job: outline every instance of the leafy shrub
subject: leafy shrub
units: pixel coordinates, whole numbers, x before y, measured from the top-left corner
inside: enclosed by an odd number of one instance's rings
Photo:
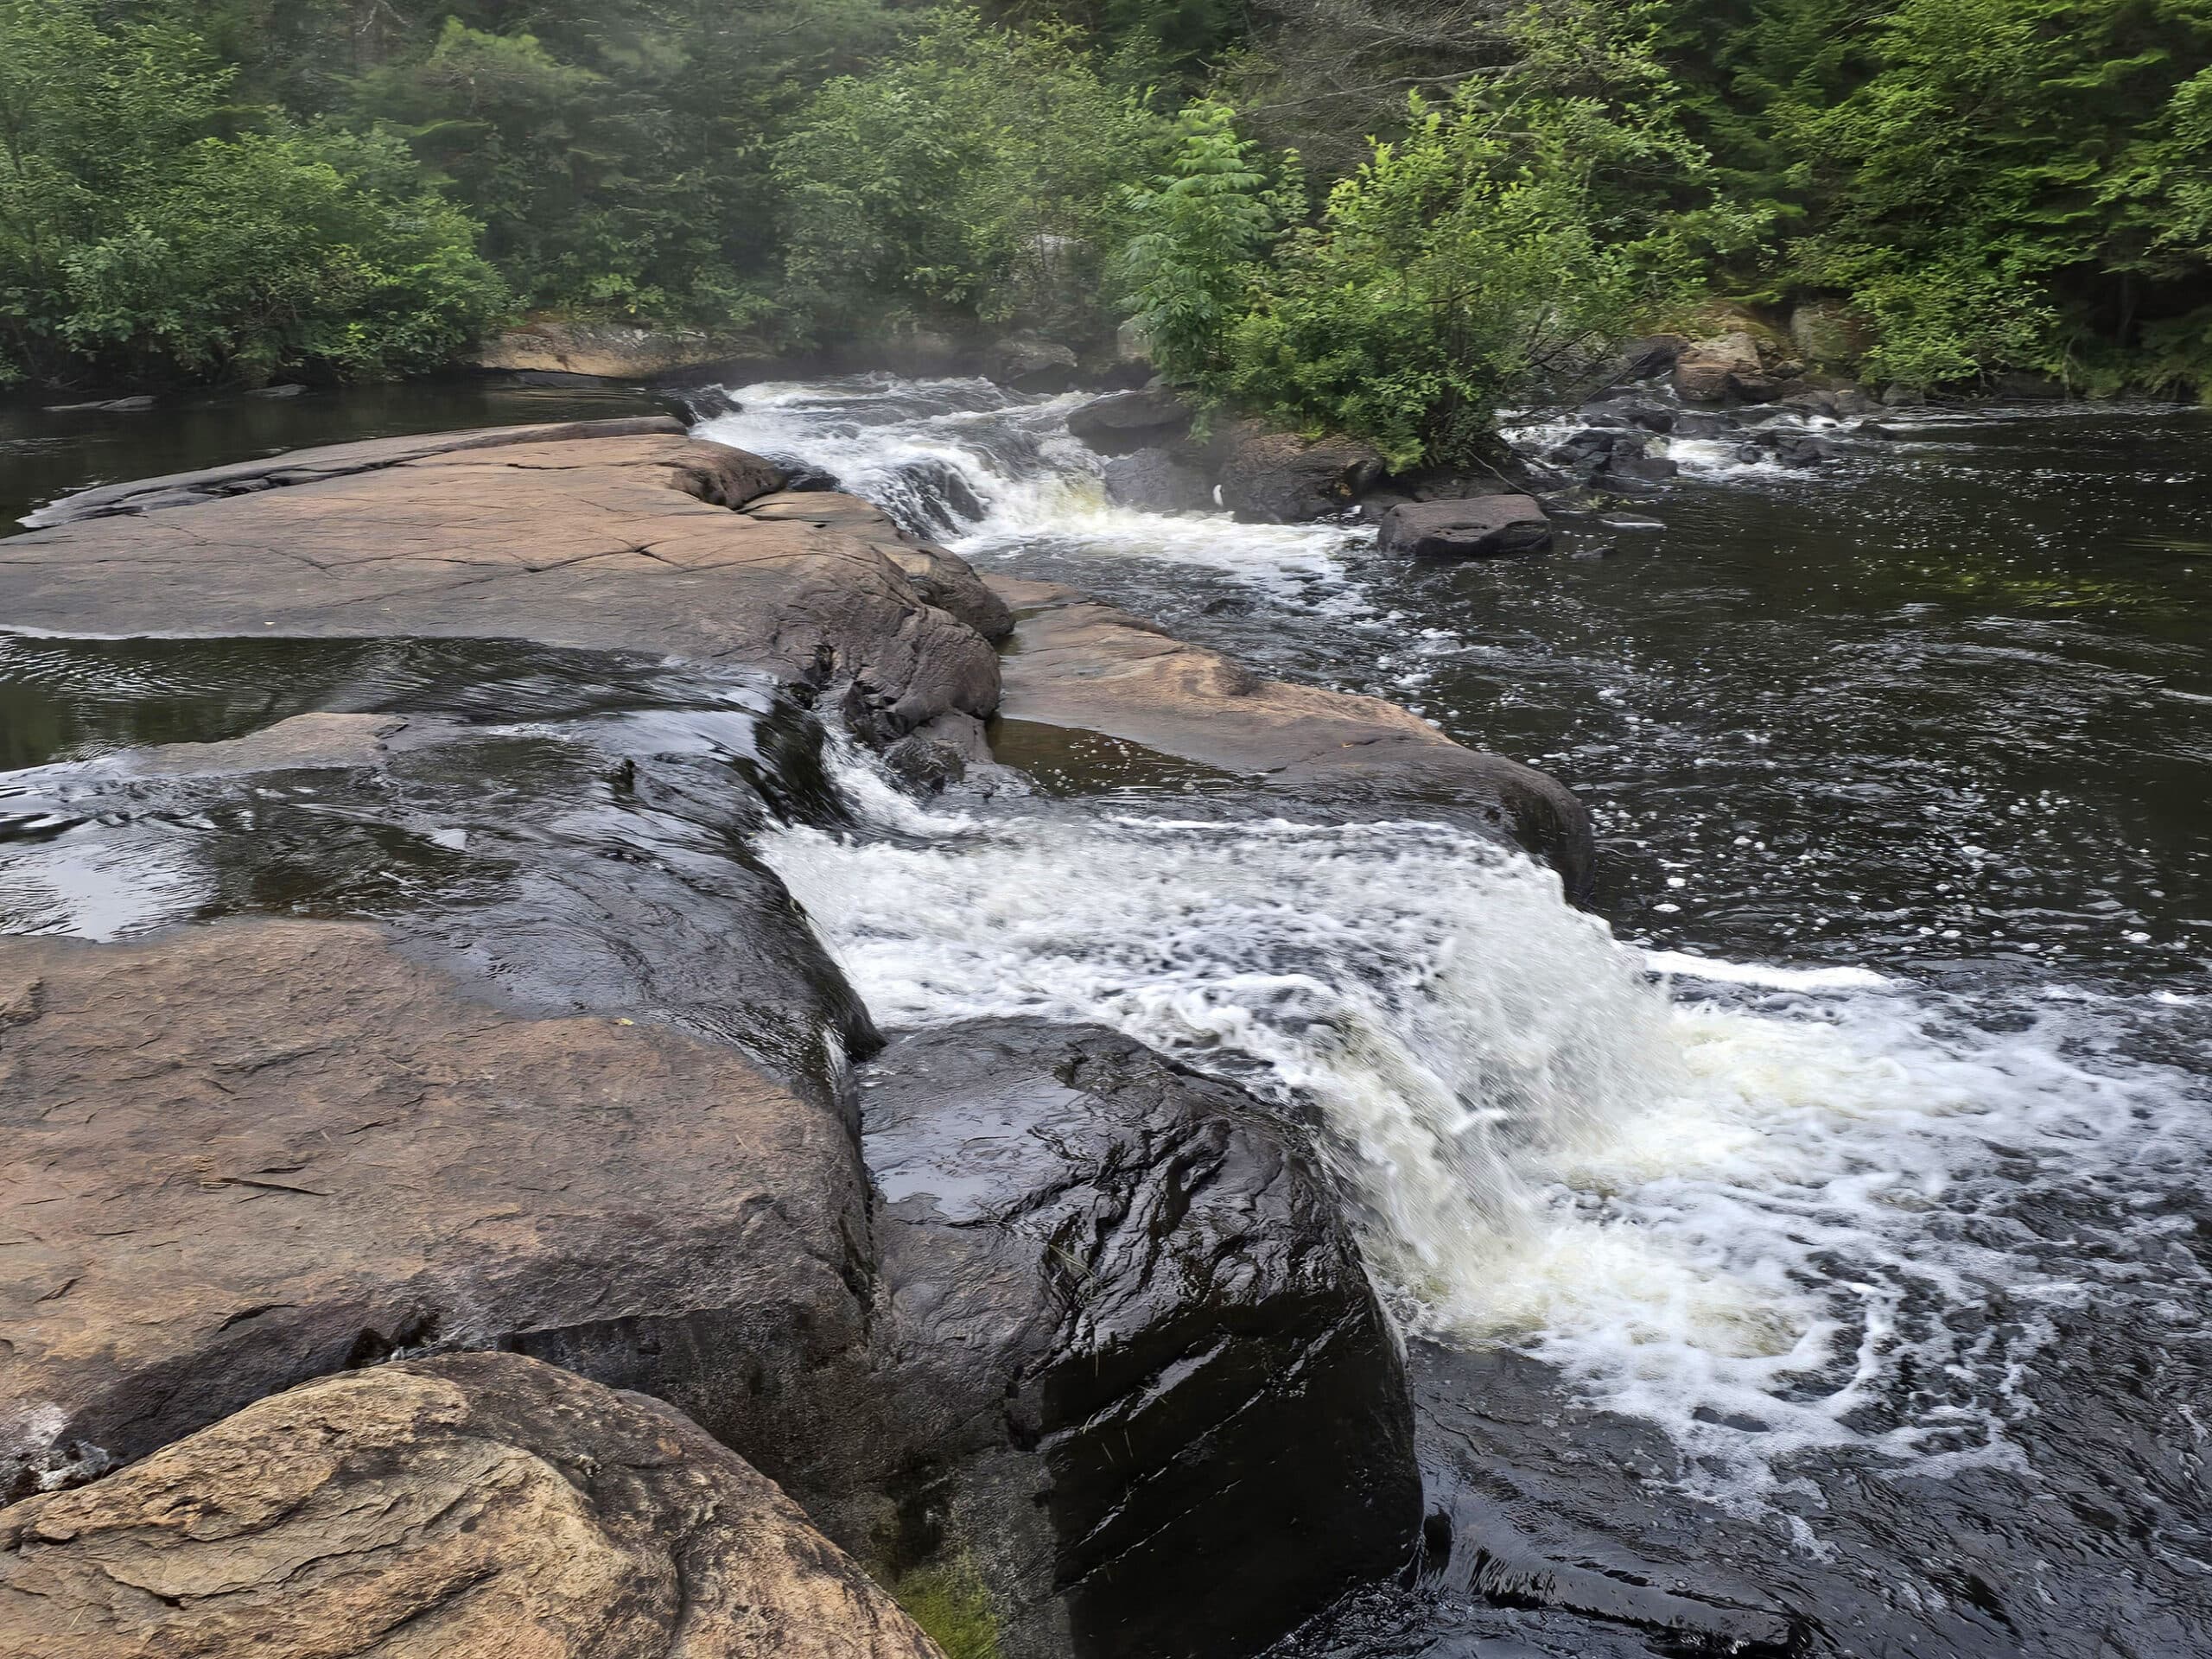
[[[54,375],[73,362],[131,373],[169,368],[257,382],[283,369],[313,366],[342,375],[372,375],[428,367],[448,359],[504,302],[502,284],[474,251],[474,224],[426,187],[404,149],[391,142],[272,119],[264,130],[220,136],[232,70],[213,61],[191,31],[164,16],[104,29],[92,0],[0,0],[0,257],[8,354],[13,372]]]

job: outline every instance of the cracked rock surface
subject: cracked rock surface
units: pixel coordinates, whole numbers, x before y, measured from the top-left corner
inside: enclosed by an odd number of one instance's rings
[[[1005,1659],[1072,1653],[1140,1659],[1208,1659],[1262,1648],[1351,1584],[1392,1573],[1408,1560],[1421,1513],[1411,1419],[1398,1352],[1312,1146],[1239,1090],[1177,1067],[1135,1041],[1101,1028],[1014,1019],[975,1022],[906,1036],[863,1069],[864,1154],[880,1194],[878,1336],[894,1461],[877,1484],[899,1498],[899,1527],[875,1551],[904,1571],[917,1562],[964,1562],[993,1592]]]
[[[296,1659],[941,1659],[934,1644],[766,1478],[668,1407],[512,1355],[474,1354],[392,1364],[320,1381],[261,1402],[89,1489],[31,1499],[0,1514],[0,1649],[16,1659],[199,1659],[251,1652]]]

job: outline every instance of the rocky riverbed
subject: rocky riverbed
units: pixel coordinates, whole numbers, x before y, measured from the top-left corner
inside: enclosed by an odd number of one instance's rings
[[[1249,1653],[1412,1558],[1421,1508],[1402,1359],[1311,1128],[1095,1025],[990,1018],[891,1042],[754,842],[765,831],[855,828],[852,778],[1023,781],[992,753],[986,721],[1103,735],[1247,779],[1253,801],[1427,799],[1587,883],[1592,842],[1580,806],[1541,773],[1462,748],[1387,703],[1267,680],[1071,589],[993,581],[852,495],[786,493],[779,467],[653,416],[367,442],[93,491],[56,504],[0,558],[0,602],[24,682],[4,805],[10,930],[0,941],[0,1058],[10,1127],[0,1408],[8,1462],[0,1647],[36,1654],[495,1652],[514,1619],[543,1631],[543,1653],[786,1650],[786,1626],[827,1652],[916,1653],[929,1643],[860,1573],[871,1572],[950,1639],[979,1624],[1003,1656]]]

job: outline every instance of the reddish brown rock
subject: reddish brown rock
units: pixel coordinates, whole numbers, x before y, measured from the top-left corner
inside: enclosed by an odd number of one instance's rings
[[[1175,639],[1156,626],[1065,586],[994,576],[986,581],[1017,614],[1013,648],[1004,660],[1002,714],[1010,719],[1094,731],[1228,771],[1262,774],[1303,798],[1363,808],[1417,802],[1441,805],[1515,841],[1558,869],[1571,895],[1586,893],[1593,870],[1594,848],[1586,810],[1554,779],[1497,755],[1466,749],[1408,710],[1379,700],[1261,677],[1216,652]]]
[[[997,699],[996,662],[977,631],[925,596],[892,554],[896,531],[739,511],[779,486],[780,476],[760,459],[647,422],[628,435],[478,433],[345,446],[101,493],[108,516],[66,523],[11,539],[0,560],[0,612],[12,625],[70,632],[346,637],[394,635],[525,639],[549,645],[664,653],[758,668],[782,679],[832,686],[865,734],[892,736],[947,711],[987,715]],[[931,566],[941,596],[981,590]],[[244,493],[208,494],[245,481],[256,486]]]
[[[735,1050],[660,1024],[592,1017],[527,1019],[467,999],[364,925],[283,921],[222,923],[130,946],[0,938],[0,1483],[18,1496],[126,1463],[297,1382],[425,1344],[533,1349],[557,1343],[577,1369],[651,1388],[785,1479],[835,1459],[843,1388],[865,1371],[866,1193],[852,1128],[836,1103],[772,1083]]]

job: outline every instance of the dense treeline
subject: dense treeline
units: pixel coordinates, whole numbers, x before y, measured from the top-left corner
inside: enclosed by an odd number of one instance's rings
[[[1011,0],[931,7],[891,0],[0,0],[0,346],[7,374],[40,378],[391,374],[437,365],[503,321],[533,312],[691,327],[789,348],[873,332],[1036,327],[1086,344],[1141,316],[1161,365],[1207,397],[1368,436],[1402,460],[1460,448],[1500,401],[1581,365],[1622,333],[1695,321],[1701,306],[1826,300],[1869,378],[1966,387],[2002,368],[2045,372],[2085,390],[2204,390],[2212,374],[2212,0]]]

